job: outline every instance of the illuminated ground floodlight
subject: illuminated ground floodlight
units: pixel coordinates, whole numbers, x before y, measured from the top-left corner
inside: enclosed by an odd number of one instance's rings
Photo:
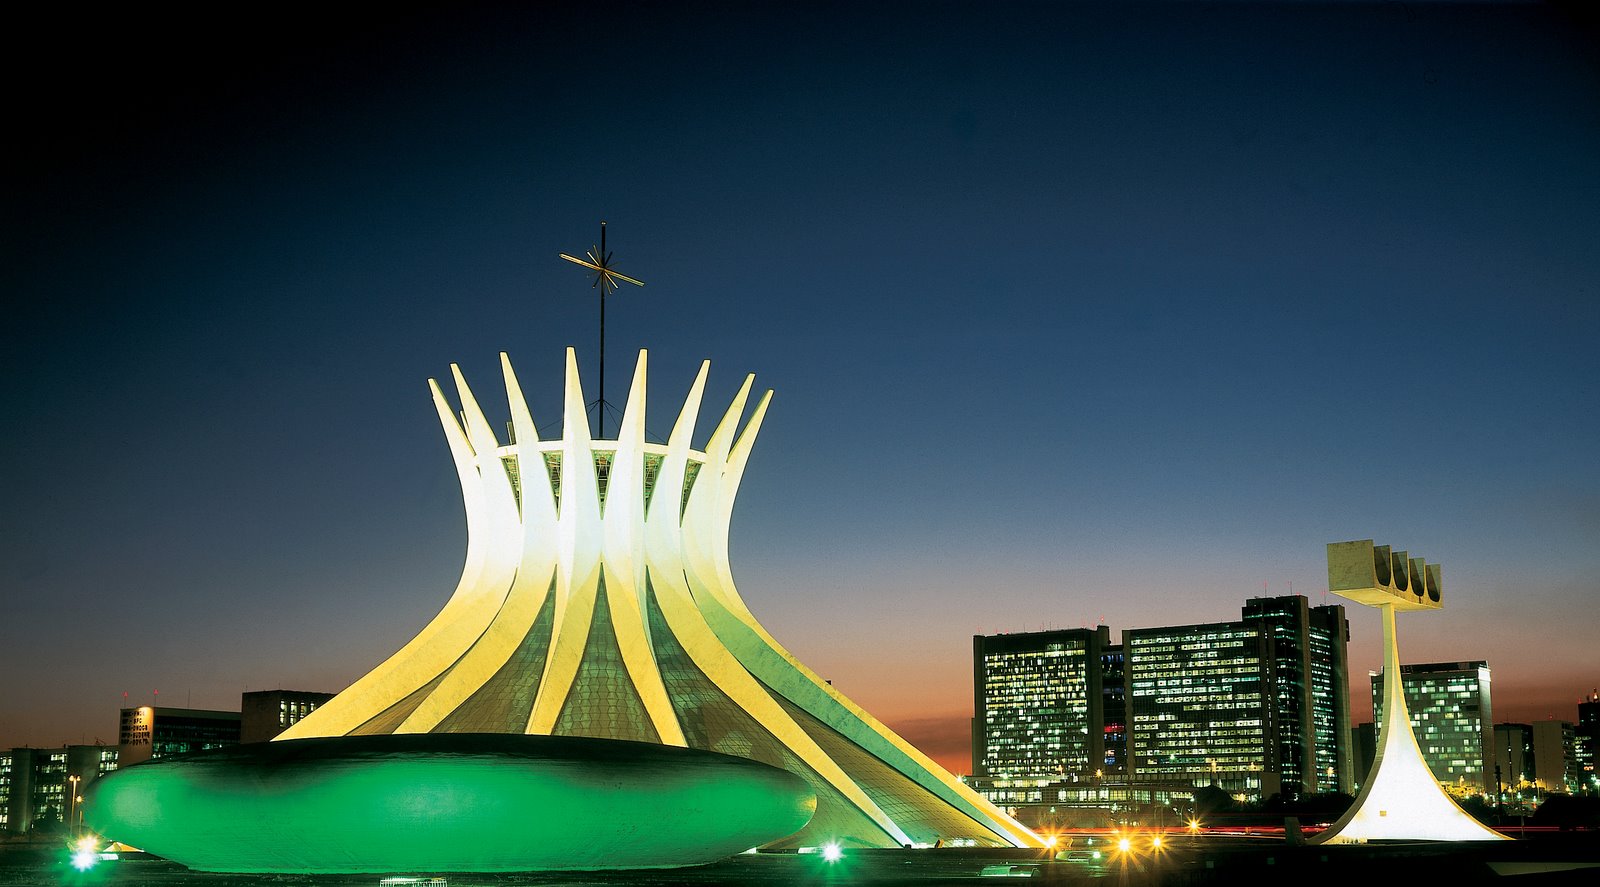
[[[721,752],[769,763],[803,777],[817,795],[817,813],[801,832],[769,846],[795,847],[843,841],[860,847],[962,841],[994,846],[1043,846],[1040,839],[820,679],[773,639],[750,612],[735,587],[727,551],[732,504],[772,392],[761,398],[740,430],[754,376],[747,378],[702,451],[690,447],[710,362],[702,364],[665,445],[645,441],[646,354],[641,350],[616,439],[591,438],[574,352],[567,349],[562,437],[542,441],[508,359],[500,355],[511,420],[509,441],[499,439],[460,372],[452,366],[460,412],[431,381],[432,395],[462,487],[468,532],[466,563],[458,587],[436,617],[401,650],[281,735],[280,739],[395,733],[517,733],[633,740]]]
[[[1448,795],[1433,776],[1414,738],[1402,685],[1395,624],[1396,611],[1436,610],[1442,608],[1442,584],[1439,566],[1375,544],[1370,540],[1330,543],[1327,547],[1329,590],[1348,599],[1381,609],[1384,630],[1383,719],[1374,762],[1356,802],[1337,822],[1314,839],[1314,843],[1362,843],[1375,840],[1426,840],[1459,841],[1508,840],[1505,836],[1479,823]]]

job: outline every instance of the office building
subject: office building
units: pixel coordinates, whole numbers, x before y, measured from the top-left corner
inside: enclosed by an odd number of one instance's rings
[[[1109,629],[1103,626],[1096,629],[1060,630],[973,637],[975,729],[973,760],[975,775],[992,777],[1055,777],[1091,774],[1105,766],[1103,654],[1109,645]]]
[[[240,712],[142,706],[122,709],[120,713],[119,736],[121,766],[130,766],[146,760],[162,758],[184,753],[238,744],[240,735]]]
[[[1575,726],[1573,749],[1574,771],[1573,775],[1580,791],[1586,794],[1600,794],[1600,691],[1593,691],[1578,705],[1578,720]]]
[[[1127,730],[1125,668],[1125,657],[1123,647],[1118,644],[1107,646],[1101,654],[1103,738],[1103,772],[1106,777],[1122,777],[1127,775]]]
[[[1575,742],[1575,728],[1572,722],[1550,719],[1531,724],[1532,745],[1535,772],[1534,781],[1541,790],[1553,792],[1573,792],[1578,786],[1578,769],[1574,758]]]
[[[1302,595],[1248,599],[1241,614],[1244,621],[1264,625],[1272,657],[1273,705],[1278,728],[1280,779],[1284,789],[1293,793],[1352,792],[1347,650],[1348,625],[1342,604],[1311,607]]]
[[[1348,629],[1342,606],[1310,607],[1302,595],[1247,600],[1239,621],[1123,631],[1121,644],[1111,645],[1107,627],[974,637],[974,784],[999,803],[1036,795],[1072,802],[1087,779],[1100,785],[1121,780],[1146,786],[1216,784],[1232,792],[1259,797],[1354,790],[1346,651]]]
[[[1418,747],[1435,778],[1447,788],[1462,794],[1493,791],[1494,742],[1489,669],[1484,661],[1401,665],[1402,686]],[[1385,676],[1381,673],[1371,678],[1375,721],[1381,731],[1383,718],[1382,683]]]
[[[1353,790],[1346,651],[1348,627],[1342,605],[1309,607],[1303,595],[1248,599],[1237,622],[1126,631],[1123,636],[1129,728],[1129,772],[1138,779],[1187,779],[1202,784],[1210,780],[1230,791],[1261,797]]]
[[[1130,772],[1137,778],[1187,781],[1194,785],[1215,784],[1227,791],[1265,797],[1280,792],[1279,725],[1274,707],[1274,660],[1266,629],[1260,624],[1240,621],[1124,631]]]
[[[1539,788],[1552,792],[1576,793],[1582,791],[1581,767],[1577,760],[1577,737],[1574,722],[1550,719],[1532,724],[1535,769],[1536,773],[1535,780]]]
[[[1352,732],[1352,746],[1354,761],[1355,786],[1358,790],[1365,784],[1375,762],[1377,743],[1377,732],[1375,724],[1369,721],[1358,724]]]
[[[1492,788],[1515,791],[1520,785],[1533,783],[1536,779],[1535,758],[1532,726],[1525,724],[1503,723],[1494,725],[1494,772],[1498,777],[1498,784],[1491,784]]]
[[[265,742],[274,738],[332,698],[334,694],[308,691],[280,690],[246,692],[242,694],[239,733],[239,743]]]
[[[118,751],[116,747],[97,745],[73,745],[47,749],[22,747],[0,752],[0,833],[18,835],[75,828],[81,818],[81,797],[86,786],[100,776],[118,768]]]

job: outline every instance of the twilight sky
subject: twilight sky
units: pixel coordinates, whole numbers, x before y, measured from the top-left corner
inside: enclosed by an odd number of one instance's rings
[[[4,201],[4,433],[0,440],[0,747],[116,739],[117,709],[128,701],[236,709],[243,689],[340,689],[406,642],[449,597],[466,543],[459,489],[424,383],[458,361],[487,409],[504,418],[496,355],[509,351],[540,426],[558,419],[563,347],[574,344],[593,397],[597,310],[585,277],[555,254],[586,250],[607,218],[618,268],[649,283],[609,300],[609,399],[620,404],[636,349],[651,349],[650,432],[665,435],[701,358],[713,361],[706,413],[720,411],[747,371],[776,393],[735,509],[731,552],[742,594],[773,634],[825,678],[958,772],[967,771],[971,634],[1104,624],[1120,629],[1234,619],[1247,596],[1296,592],[1324,602],[1326,542],[1370,537],[1444,564],[1446,610],[1400,620],[1405,661],[1488,660],[1496,720],[1569,719],[1600,670],[1600,61],[1594,19],[1555,6],[1389,2],[1364,4],[688,4],[394,14],[384,21],[263,7],[260,20],[206,20],[155,11],[17,21],[7,65],[13,134]],[[1351,607],[1353,703],[1366,716],[1366,673],[1380,664],[1377,612]]]

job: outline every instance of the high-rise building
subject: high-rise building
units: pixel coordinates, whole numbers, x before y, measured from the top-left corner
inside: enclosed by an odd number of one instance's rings
[[[1586,794],[1600,794],[1600,690],[1594,690],[1578,705],[1578,718],[1574,732],[1573,756],[1579,790]]]
[[[240,712],[142,706],[122,709],[120,713],[119,737],[121,766],[129,766],[147,760],[167,757],[178,754],[238,744],[240,736]]]
[[[1498,777],[1498,786],[1492,783],[1490,787],[1513,790],[1525,783],[1533,783],[1536,779],[1535,758],[1532,727],[1527,724],[1503,723],[1494,725],[1494,763]]]
[[[1107,646],[1101,654],[1103,735],[1104,739],[1103,770],[1105,775],[1121,777],[1127,775],[1127,726],[1125,658],[1123,647],[1118,644]]]
[[[1308,782],[1307,789],[1319,793],[1339,792],[1351,795],[1355,790],[1349,700],[1349,679],[1347,646],[1349,638],[1348,622],[1343,605],[1327,605],[1309,608],[1307,634],[1311,672],[1311,714],[1313,738],[1312,760],[1316,776],[1314,783]]]
[[[0,752],[0,832],[19,835],[35,831],[75,826],[81,817],[81,799],[85,787],[95,779],[118,768],[118,751],[117,747],[98,745],[72,745],[46,749],[22,747]]]
[[[973,764],[976,775],[998,777],[1089,775],[1105,766],[1103,670],[1103,653],[1109,645],[1109,629],[1104,628],[1060,630],[973,637],[975,728]]]
[[[1129,768],[1134,777],[1212,783],[1230,791],[1267,796],[1280,791],[1279,726],[1274,708],[1274,660],[1266,629],[1258,623],[1239,621],[1123,631],[1129,728]]]
[[[989,781],[1127,779],[1142,785],[1215,783],[1231,791],[1261,796],[1353,790],[1346,648],[1348,629],[1342,606],[1309,607],[1303,595],[1247,600],[1238,622],[1126,630],[1119,645],[1110,645],[1107,627],[974,637],[974,771]]]
[[[239,743],[265,742],[274,738],[332,698],[335,694],[307,691],[278,690],[244,692],[241,702]]]
[[[1401,665],[1401,681],[1416,741],[1432,773],[1441,784],[1461,792],[1493,791],[1494,742],[1489,669],[1484,661]],[[1386,676],[1380,673],[1371,679],[1375,721],[1381,731],[1383,717],[1382,682]]]
[[[1346,647],[1349,631],[1342,606],[1309,607],[1303,595],[1248,599],[1237,622],[1125,631],[1123,635],[1129,732],[1129,772],[1140,778],[1215,780],[1222,788],[1266,797],[1278,793],[1352,792],[1353,783]]]
[[[1283,789],[1295,793],[1351,792],[1354,786],[1351,772],[1347,660],[1348,625],[1342,605],[1310,607],[1302,595],[1248,599],[1242,611],[1243,620],[1264,625],[1273,662],[1273,707],[1278,725],[1278,758]]]
[[[1357,724],[1352,731],[1352,753],[1355,784],[1358,789],[1365,783],[1375,761],[1377,733],[1375,724],[1369,721]]]
[[[1572,722],[1550,719],[1534,722],[1531,726],[1535,781],[1542,790],[1556,792],[1572,792],[1578,783],[1578,769],[1574,758],[1575,742],[1575,728]]]

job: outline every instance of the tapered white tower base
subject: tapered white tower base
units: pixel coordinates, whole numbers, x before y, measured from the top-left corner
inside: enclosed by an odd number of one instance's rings
[[[1404,696],[1397,645],[1395,603],[1378,604],[1383,619],[1385,664],[1383,673],[1384,717],[1373,766],[1356,801],[1341,819],[1315,839],[1312,843],[1363,843],[1376,840],[1414,840],[1457,841],[1510,840],[1505,836],[1486,827],[1456,804],[1435,779],[1416,742]]]

